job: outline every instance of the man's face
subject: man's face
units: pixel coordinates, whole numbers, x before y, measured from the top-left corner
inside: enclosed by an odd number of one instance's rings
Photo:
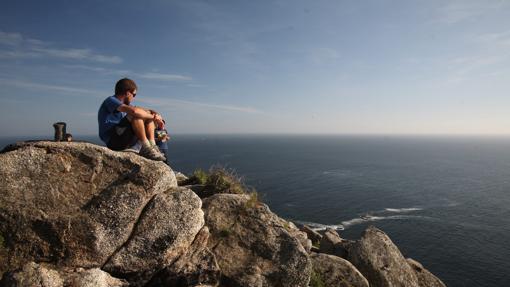
[[[137,90],[133,90],[135,91],[128,91],[126,97],[124,99],[124,104],[129,105],[134,99],[134,97],[136,97]]]

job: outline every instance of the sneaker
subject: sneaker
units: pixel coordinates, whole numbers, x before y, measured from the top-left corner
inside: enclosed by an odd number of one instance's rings
[[[152,146],[152,148],[158,153],[165,158],[165,162],[166,161],[166,157],[165,153],[162,152],[157,145]]]
[[[143,146],[140,150],[139,155],[145,157],[145,158],[157,161],[165,161],[166,159],[159,151],[153,147]]]

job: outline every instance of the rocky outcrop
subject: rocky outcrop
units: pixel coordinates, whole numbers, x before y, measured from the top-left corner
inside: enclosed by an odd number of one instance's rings
[[[333,229],[320,234],[309,228],[298,229],[294,224],[279,217],[257,199],[256,193],[240,194],[244,186],[222,170],[216,170],[206,185],[197,184],[179,187],[176,183],[189,184],[190,180],[180,173],[177,178],[173,171],[164,163],[145,159],[134,153],[117,152],[88,143],[25,142],[9,146],[0,153],[0,276],[4,272],[0,286],[83,287],[154,286],[279,286],[369,286],[445,286],[442,282],[412,259],[405,259],[385,233],[373,227],[368,229],[360,240],[354,242],[345,240]],[[321,249],[312,246],[312,239]],[[312,249],[322,253],[312,253]]]
[[[135,282],[143,282],[155,272],[174,261],[188,249],[204,222],[200,199],[190,190],[178,188],[173,171],[163,163],[147,160],[133,153],[114,152],[109,149],[86,143],[68,143],[36,142],[9,146],[0,156],[0,231],[4,236],[8,251],[8,269],[14,269],[29,261],[47,262],[59,267],[102,268],[121,278],[128,278]]]
[[[418,278],[419,285],[422,287],[446,287],[446,286],[442,281],[427,270],[418,262],[410,258],[406,258],[407,262],[412,268],[415,272]]]
[[[162,163],[146,160],[135,154],[113,152],[108,149],[85,143],[67,143],[37,142],[13,147],[14,150],[0,155],[0,186],[2,195],[0,199],[0,230],[14,250],[10,254],[14,264],[24,261],[48,262],[65,266],[101,267],[117,249],[121,247],[128,239],[134,226],[147,203],[157,194],[177,184],[172,171]]]
[[[216,287],[220,280],[221,272],[217,263],[216,258],[207,246],[208,241],[210,234],[208,228],[204,227],[196,237],[193,243],[186,254],[184,254],[175,262],[161,271],[160,273],[153,277],[147,286],[151,287],[166,286],[185,287],[205,284],[209,284]]]
[[[279,217],[273,214],[266,205],[250,201],[250,196],[231,194],[217,194],[204,200],[204,207],[206,223],[210,230],[211,236],[208,246],[215,255],[222,272],[222,286],[283,286],[296,287],[308,285],[311,267],[311,263],[307,253],[298,240],[289,233]]]
[[[313,244],[320,244],[321,238],[322,240],[322,235],[318,232],[314,230],[307,225],[303,225],[305,226],[302,226],[301,230],[306,233],[308,238],[312,241]]]
[[[112,277],[107,273],[97,268],[85,270],[85,269],[79,268],[75,270],[62,270],[58,271],[46,266],[43,266],[33,262],[29,262],[20,269],[5,275],[0,283],[0,286],[33,287],[62,287],[66,286],[79,287],[123,287],[128,286],[128,282]]]
[[[348,251],[348,259],[369,281],[371,286],[392,287],[396,286],[409,287],[416,287],[420,286],[416,275],[398,249],[386,234],[375,227],[371,226],[365,231],[360,240],[352,244]]]
[[[62,287],[64,282],[57,271],[43,267],[33,262],[31,262],[24,265],[22,269],[10,272],[4,275],[0,282],[0,286],[6,286],[29,287]]]
[[[347,256],[347,249],[350,243],[349,241],[342,239],[336,231],[328,228],[326,230],[321,238],[319,245],[320,245],[319,250],[320,253],[324,253],[334,255],[339,257],[346,258]]]
[[[197,234],[204,224],[203,213],[201,209],[201,202],[197,195],[185,188],[172,188],[155,196],[146,206],[128,240],[108,261],[102,268],[112,274],[120,274],[127,275],[131,282],[136,280],[144,282],[151,278],[155,270],[159,270],[169,265],[180,257],[189,247]]]
[[[311,257],[313,264],[313,270],[321,279],[325,286],[336,287],[368,287],[369,285],[367,280],[351,263],[346,260],[336,256],[318,253],[312,253]]]
[[[308,254],[309,253],[311,252],[312,245],[312,241],[308,238],[307,234],[299,229],[293,222],[289,221],[283,219],[278,217],[281,223],[290,235],[298,240]]]

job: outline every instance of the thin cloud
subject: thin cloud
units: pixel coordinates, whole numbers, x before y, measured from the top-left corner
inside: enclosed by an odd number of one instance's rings
[[[0,58],[9,59],[36,58],[55,58],[105,63],[116,64],[124,62],[120,56],[114,56],[99,54],[88,48],[69,48],[65,49],[54,47],[51,43],[42,41],[37,39],[28,38],[18,33],[11,33],[0,31],[0,45],[9,47],[6,49],[0,50]]]
[[[127,75],[132,74],[132,72],[128,70],[122,70],[112,69],[101,67],[90,66],[84,65],[63,65],[63,67],[73,69],[80,69],[89,71],[97,73],[101,73],[107,75]]]
[[[0,49],[0,58],[7,59],[19,59],[36,58],[40,58],[41,56],[41,54],[36,52],[26,51],[1,51]]]
[[[486,75],[485,76],[497,75],[502,70],[506,71],[508,66],[510,63],[510,52],[508,52],[508,48],[510,48],[510,31],[502,31],[504,32],[486,33],[473,35],[467,39],[472,47],[476,47],[476,50],[462,57],[455,57],[444,62],[447,64],[447,69],[453,73],[451,77],[453,82],[461,82],[466,80],[469,75],[478,77]]]
[[[98,91],[87,89],[78,88],[66,86],[54,85],[43,84],[39,83],[15,80],[5,79],[0,79],[0,84],[3,85],[13,86],[26,89],[35,90],[40,90],[51,91],[62,92],[67,93],[71,95],[76,94],[83,94],[99,96],[105,93],[102,91]]]
[[[438,13],[438,17],[434,20],[437,22],[449,24],[455,24],[460,22],[472,20],[476,18],[489,12],[498,10],[503,8],[508,4],[503,1],[469,1],[464,0],[460,1],[446,2],[449,4],[439,8]]]
[[[150,72],[152,73],[148,73],[138,74],[139,77],[146,79],[156,80],[169,81],[190,81],[193,79],[191,78],[192,77],[175,74],[171,74],[155,73]]]
[[[505,32],[490,33],[482,34],[474,36],[474,41],[475,41],[481,44],[486,45],[490,47],[499,46],[507,47],[510,46],[510,31],[503,31]]]
[[[213,103],[196,102],[167,98],[163,99],[151,98],[143,98],[138,101],[162,107],[165,106],[177,106],[193,108],[198,108],[196,107],[202,108],[222,110],[229,111],[255,114],[260,113],[264,113],[256,109],[250,107],[246,107],[229,105],[211,104]]]
[[[24,40],[22,35],[18,33],[9,33],[1,31],[0,32],[0,44],[13,46],[18,45]]]
[[[52,57],[57,58],[68,59],[83,60],[87,60],[104,63],[110,63],[117,64],[122,62],[121,58],[117,56],[108,56],[97,54],[93,52],[89,49],[65,49],[43,48],[39,48],[35,47],[37,48],[33,48],[33,51]]]
[[[188,82],[193,80],[193,78],[189,76],[180,75],[176,74],[170,74],[149,72],[145,73],[137,73],[127,70],[122,70],[110,69],[101,67],[97,67],[84,65],[64,65],[64,67],[69,68],[73,68],[87,70],[101,73],[111,75],[123,75],[125,76],[130,75],[135,78],[137,77],[152,80],[166,81],[181,82]]]
[[[166,106],[176,106],[192,108],[202,108],[213,109],[237,112],[249,113],[254,114],[263,112],[251,107],[247,107],[230,105],[212,104],[213,103],[195,102],[168,98],[164,99],[150,98],[142,98],[137,101],[161,107]],[[33,90],[40,90],[62,92],[70,95],[79,94],[93,95],[98,97],[104,94],[104,91],[91,90],[66,86],[44,84],[24,81],[5,79],[0,78],[0,85],[6,85]]]

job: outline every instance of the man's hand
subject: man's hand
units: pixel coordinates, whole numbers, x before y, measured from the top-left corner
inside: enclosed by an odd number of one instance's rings
[[[154,121],[156,124],[160,129],[164,129],[165,128],[165,124],[163,119],[161,115],[157,113],[153,113],[153,117]]]

